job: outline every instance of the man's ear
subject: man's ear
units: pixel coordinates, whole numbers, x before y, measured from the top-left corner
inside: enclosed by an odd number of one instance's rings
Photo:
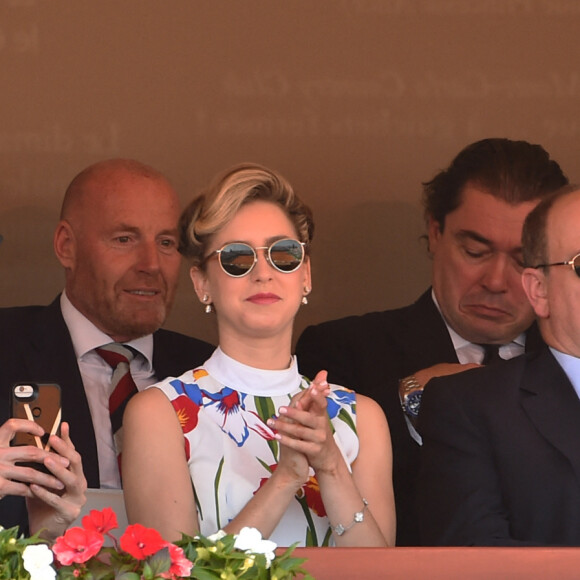
[[[525,268],[522,273],[522,285],[528,299],[536,315],[541,318],[547,318],[549,315],[549,310],[547,284],[547,280],[544,271],[540,268]]]
[[[76,241],[74,233],[70,225],[67,221],[61,220],[58,224],[55,231],[53,242],[55,255],[61,264],[67,271],[74,267],[76,260]]]
[[[194,267],[190,268],[190,277],[192,281],[194,288],[196,294],[199,300],[204,304],[211,303],[211,294],[210,285],[205,272],[195,265]],[[203,298],[206,297],[206,300]]]
[[[428,249],[430,254],[434,253],[438,242],[442,234],[441,224],[431,216],[428,219]]]

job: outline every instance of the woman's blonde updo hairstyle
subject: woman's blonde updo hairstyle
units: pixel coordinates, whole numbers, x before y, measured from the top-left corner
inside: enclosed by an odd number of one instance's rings
[[[313,236],[314,224],[311,210],[299,198],[288,181],[278,173],[258,164],[245,163],[231,168],[213,180],[210,186],[190,203],[181,214],[179,225],[179,252],[191,260],[191,266],[200,266],[208,253],[208,247],[212,237],[231,221],[243,205],[255,201],[264,201],[274,203],[284,211],[296,229],[299,241],[304,242],[306,254],[310,254],[310,243]]]

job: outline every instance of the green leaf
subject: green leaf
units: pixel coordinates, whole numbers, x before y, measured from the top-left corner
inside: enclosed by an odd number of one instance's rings
[[[199,566],[195,565],[191,572],[190,578],[200,580],[212,580],[219,579],[221,575],[221,570],[209,570]]]
[[[216,521],[219,528],[221,528],[219,508],[219,498],[218,496],[219,484],[224,463],[225,459],[226,458],[222,457],[221,461],[220,461],[214,482],[214,494],[216,510]]]
[[[258,457],[256,457],[256,458],[261,465],[270,473],[272,473],[272,469],[269,464],[268,464],[264,461]]]
[[[356,427],[352,419],[352,418],[344,408],[341,408],[338,415],[338,418],[344,422],[351,428],[354,433],[357,433]]]
[[[192,481],[192,488],[194,495],[194,499],[199,515],[200,520],[203,520],[203,512],[201,504],[197,495],[197,492]]]
[[[268,419],[276,415],[276,410],[271,397],[255,397],[255,402],[257,413],[264,423],[266,423]],[[274,459],[276,462],[278,458],[279,448],[278,441],[273,439],[266,441],[272,453]]]
[[[137,573],[133,572],[123,572],[119,573],[115,573],[114,580],[141,580],[141,576]]]
[[[169,550],[166,546],[148,558],[145,565],[150,569],[153,577],[159,576],[163,573],[167,572],[171,566],[171,560]]]

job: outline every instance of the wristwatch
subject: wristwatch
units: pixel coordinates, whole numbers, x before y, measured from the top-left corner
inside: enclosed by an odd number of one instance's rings
[[[399,393],[403,412],[412,420],[416,420],[419,413],[423,388],[419,383],[414,375],[412,375],[400,380],[399,385]]]

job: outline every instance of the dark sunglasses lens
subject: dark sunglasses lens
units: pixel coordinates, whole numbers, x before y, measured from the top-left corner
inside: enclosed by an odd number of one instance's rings
[[[573,267],[575,272],[578,277],[580,277],[580,254],[576,256],[575,256],[573,260]]]
[[[251,270],[255,261],[255,255],[253,250],[249,245],[240,243],[232,243],[223,248],[219,255],[221,265],[225,272],[232,276],[237,277],[243,276]]]
[[[304,247],[296,240],[287,239],[276,242],[270,247],[269,253],[272,264],[279,270],[283,272],[291,272],[297,269],[302,263],[304,255]]]

